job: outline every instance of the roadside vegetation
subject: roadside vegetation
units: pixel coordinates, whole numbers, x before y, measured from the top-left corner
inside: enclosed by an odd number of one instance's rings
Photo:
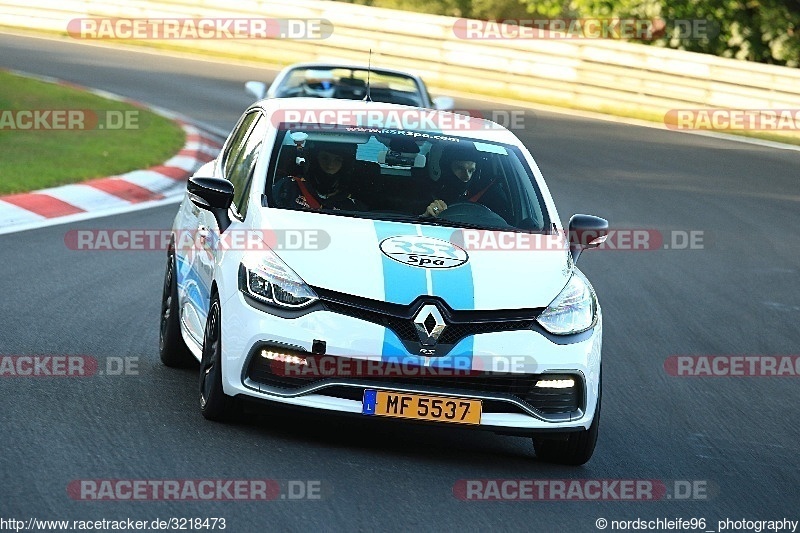
[[[0,194],[23,192],[119,174],[159,164],[170,158],[183,146],[185,136],[182,129],[172,121],[146,110],[121,102],[105,99],[74,88],[0,72],[0,146],[5,157],[0,158]]]
[[[800,0],[764,0],[339,0],[344,2],[442,15],[487,20],[524,19],[576,19],[592,17],[627,18],[659,20],[665,22],[664,32],[659,38],[637,41],[647,44],[757,62],[800,68]],[[702,26],[704,39],[686,30],[686,25],[675,21],[690,21],[695,20],[708,21]]]

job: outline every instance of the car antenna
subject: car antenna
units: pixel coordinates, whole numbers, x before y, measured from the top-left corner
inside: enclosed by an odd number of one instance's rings
[[[371,63],[371,48],[369,49],[368,70],[368,74],[366,86],[366,94],[363,100],[365,102],[372,102],[370,91],[370,85]]]

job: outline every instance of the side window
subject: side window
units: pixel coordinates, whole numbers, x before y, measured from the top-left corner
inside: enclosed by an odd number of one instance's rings
[[[243,144],[236,157],[231,159],[231,164],[226,163],[226,178],[234,185],[234,192],[233,205],[236,211],[243,219],[246,215],[250,189],[254,171],[267,128],[267,120],[259,113],[259,117]]]
[[[547,215],[546,208],[532,171],[526,169],[522,162],[525,158],[520,151],[514,148],[514,157],[509,158],[510,166],[508,176],[512,178],[512,195],[519,195],[520,206],[519,204],[519,220],[513,222],[522,229],[544,230],[551,224]],[[518,225],[525,220],[525,226]]]
[[[246,116],[242,121],[230,141],[223,159],[224,171],[225,176],[228,177],[231,169],[243,146],[245,137],[253,122],[259,115],[258,111],[254,111]]]

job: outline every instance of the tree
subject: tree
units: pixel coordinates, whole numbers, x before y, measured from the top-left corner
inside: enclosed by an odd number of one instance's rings
[[[665,30],[653,39],[639,41],[648,44],[752,61],[796,67],[800,67],[800,0],[343,0],[355,3],[460,17],[499,20],[529,18],[562,18],[571,19],[597,17],[648,19],[657,27],[661,20]]]
[[[671,0],[662,4],[662,17],[669,20],[706,19],[718,27],[717,34],[704,39],[697,36],[681,35],[673,30],[662,44],[675,48],[748,60],[796,67],[800,65],[800,1],[792,0],[785,2],[777,0]]]
[[[519,0],[525,4],[529,13],[543,16],[576,18],[591,17],[609,17],[662,19],[666,24],[665,33],[662,38],[642,42],[649,44],[753,61],[798,67],[800,63],[800,0],[646,0],[642,1],[618,0]],[[704,21],[699,26],[691,21]]]

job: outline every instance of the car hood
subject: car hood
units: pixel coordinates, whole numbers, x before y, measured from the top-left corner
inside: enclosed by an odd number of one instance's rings
[[[264,229],[275,234],[274,252],[310,286],[397,304],[409,304],[422,295],[438,296],[454,310],[483,310],[536,308],[548,306],[568,282],[572,267],[567,248],[559,237],[507,232],[462,230],[423,224],[414,224],[287,210],[265,209]]]

